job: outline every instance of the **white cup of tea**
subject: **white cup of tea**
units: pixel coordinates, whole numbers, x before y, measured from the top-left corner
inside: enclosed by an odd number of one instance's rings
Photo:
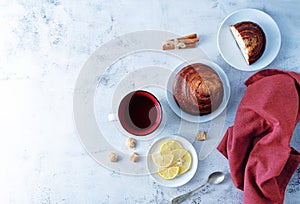
[[[108,121],[116,121],[124,134],[124,131],[131,136],[139,138],[139,139],[152,137],[159,128],[163,120],[163,110],[161,105],[158,99],[151,93],[147,91],[143,90],[139,90],[128,93],[125,97],[123,97],[119,104],[117,113],[112,113],[108,115]]]

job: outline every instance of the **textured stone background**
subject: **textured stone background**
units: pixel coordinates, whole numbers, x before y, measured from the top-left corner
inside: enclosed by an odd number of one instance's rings
[[[103,0],[75,1],[69,0],[15,0],[17,1],[1,0],[0,5],[0,130],[1,135],[0,150],[0,203],[6,203],[154,203],[166,203],[171,198],[194,188],[205,181],[208,174],[215,170],[222,170],[229,173],[227,161],[216,151],[199,164],[198,170],[192,181],[181,187],[173,189],[160,186],[148,176],[133,177],[118,174],[105,169],[88,156],[79,141],[73,122],[72,102],[75,83],[80,70],[91,54],[104,43],[126,33],[147,29],[165,30],[183,35],[196,32],[201,38],[200,46],[210,58],[222,67],[230,79],[232,95],[228,107],[226,122],[227,127],[233,123],[235,111],[245,89],[243,82],[253,73],[239,71],[232,68],[223,60],[218,52],[216,43],[218,27],[224,18],[233,11],[243,8],[255,8],[265,11],[273,17],[281,30],[282,38],[282,45],[279,55],[270,66],[300,72],[299,64],[300,30],[300,5],[297,0],[273,1],[246,0],[239,3],[235,1],[209,0],[168,1],[158,0],[149,1]],[[204,188],[185,203],[242,203],[243,193],[235,188],[228,174],[224,184]],[[298,168],[287,188],[285,204],[295,204],[300,202],[300,169]],[[299,126],[297,127],[292,142],[295,149],[300,150]]]

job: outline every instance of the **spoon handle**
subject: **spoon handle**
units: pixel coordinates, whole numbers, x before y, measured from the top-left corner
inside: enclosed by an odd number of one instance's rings
[[[191,191],[187,193],[179,196],[173,199],[172,200],[172,204],[177,204],[181,203],[189,197],[193,192],[194,191]]]
[[[207,184],[207,182],[202,185],[187,193],[179,196],[173,199],[172,200],[172,204],[178,204],[184,201],[185,200],[191,195],[201,188]]]

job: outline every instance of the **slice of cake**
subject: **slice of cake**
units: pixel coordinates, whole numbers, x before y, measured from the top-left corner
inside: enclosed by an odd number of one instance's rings
[[[266,43],[266,39],[264,31],[261,28],[258,24],[248,21],[244,21],[230,26],[231,33],[233,34],[234,38],[240,49],[248,65],[250,65],[257,61],[262,55],[265,49]]]

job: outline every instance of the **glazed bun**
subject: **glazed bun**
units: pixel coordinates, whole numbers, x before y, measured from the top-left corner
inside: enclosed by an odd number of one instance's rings
[[[211,68],[203,64],[198,63],[192,64],[185,67],[178,72],[175,77],[172,86],[172,91],[175,101],[182,111],[194,115],[204,115],[209,114],[218,108],[221,103],[223,99],[224,91],[222,82],[220,78],[216,72]]]

